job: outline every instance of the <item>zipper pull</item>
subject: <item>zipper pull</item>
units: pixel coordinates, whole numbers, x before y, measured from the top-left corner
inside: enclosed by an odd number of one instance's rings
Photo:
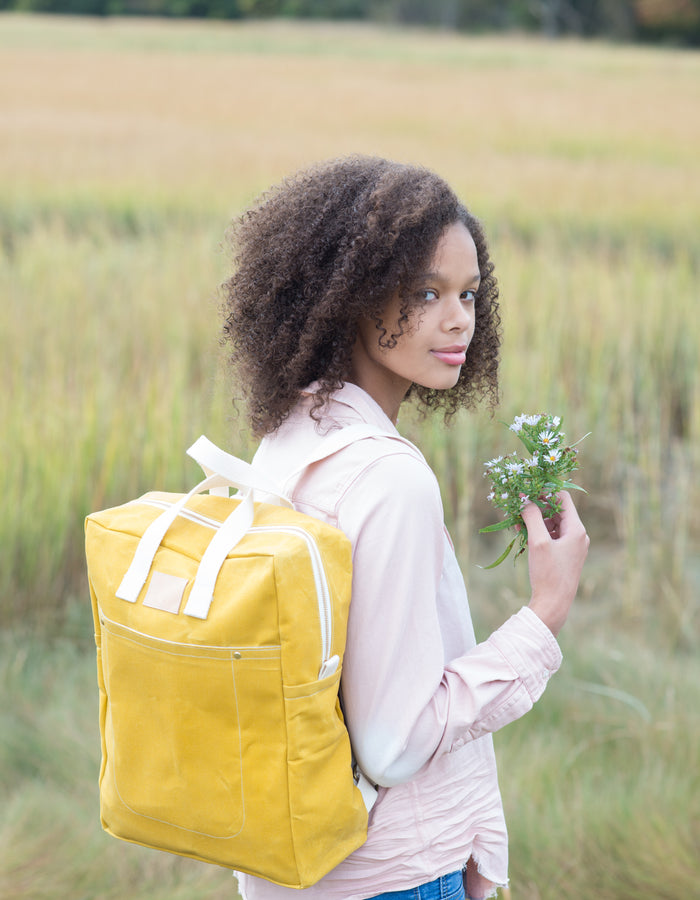
[[[340,659],[338,655],[334,655],[324,661],[319,672],[318,679],[320,680],[334,674],[337,670],[340,663]]]

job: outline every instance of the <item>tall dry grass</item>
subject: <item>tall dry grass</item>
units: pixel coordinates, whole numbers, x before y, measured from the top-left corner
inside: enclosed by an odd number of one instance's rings
[[[510,811],[515,900],[524,897],[624,900],[646,895],[682,900],[693,895],[691,852],[697,841],[697,677],[699,548],[700,328],[697,311],[700,259],[699,56],[665,50],[324,26],[59,20],[0,15],[0,446],[5,514],[0,520],[0,617],[11,629],[2,650],[6,695],[0,752],[8,778],[0,824],[11,880],[0,881],[0,896],[35,896],[139,896],[213,896],[231,883],[201,884],[189,869],[113,851],[100,874],[105,851],[81,802],[70,808],[70,796],[95,797],[85,785],[95,755],[78,753],[79,772],[66,767],[74,743],[90,740],[89,662],[60,648],[47,657],[60,678],[54,687],[39,648],[17,636],[20,622],[87,635],[81,520],[87,511],[123,501],[151,487],[179,490],[197,474],[183,451],[200,432],[246,456],[253,451],[242,420],[232,413],[215,289],[228,270],[220,245],[228,220],[270,182],[319,157],[365,151],[423,163],[445,175],[485,223],[501,283],[505,334],[502,411],[494,422],[483,415],[461,417],[449,433],[402,413],[401,427],[421,444],[440,475],[448,520],[464,565],[478,627],[484,635],[527,596],[526,568],[478,569],[501,552],[501,537],[476,535],[495,515],[487,506],[480,462],[513,446],[498,419],[542,409],[563,415],[570,438],[592,431],[582,446],[580,506],[593,540],[578,605],[563,640],[569,663],[533,716],[499,736],[502,780]],[[67,843],[84,845],[90,866],[75,869]],[[60,718],[64,725],[57,758],[50,742]],[[42,690],[58,713],[40,714]]]
[[[0,282],[2,293],[3,459],[14,516],[3,525],[2,605],[6,613],[53,608],[81,583],[79,523],[84,512],[161,481],[173,486],[187,477],[181,451],[201,430],[247,452],[240,419],[231,421],[221,365],[215,292],[227,266],[218,246],[229,218],[272,180],[318,157],[361,150],[421,161],[447,176],[486,224],[501,279],[504,316],[503,417],[537,407],[565,414],[571,435],[593,431],[583,448],[585,500],[601,580],[589,590],[638,620],[662,597],[669,644],[691,640],[697,621],[697,557],[698,334],[695,281],[700,257],[697,147],[700,143],[698,56],[670,51],[350,28],[35,19],[6,15],[0,19],[0,108],[6,127],[0,133]],[[489,421],[466,419],[448,438],[436,432],[422,438],[446,467],[447,507],[465,559],[474,560],[476,529],[488,515],[474,482],[481,460],[505,439]]]

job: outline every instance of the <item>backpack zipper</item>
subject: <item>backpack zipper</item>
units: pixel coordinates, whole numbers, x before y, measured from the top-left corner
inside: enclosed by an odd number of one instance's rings
[[[287,533],[297,536],[306,543],[310,559],[316,592],[320,625],[321,647],[321,666],[318,679],[331,675],[338,667],[339,659],[336,655],[331,656],[332,624],[332,607],[328,583],[319,549],[311,534],[299,526],[290,525],[284,526],[254,526],[248,528],[248,533]],[[184,508],[179,515],[201,525],[217,530],[222,523],[195,511]],[[140,503],[167,510],[172,504],[165,501],[148,498],[139,498],[128,505]]]
[[[136,637],[154,641],[162,645],[169,645],[173,647],[187,647],[199,651],[207,650],[214,651],[222,651],[234,653],[239,650],[245,651],[249,649],[274,651],[280,649],[275,645],[264,646],[258,645],[253,648],[242,645],[225,646],[212,644],[199,644],[183,641],[177,641],[155,636],[119,622],[108,617],[98,604],[99,620],[103,627],[110,627],[115,628],[120,632],[125,632]]]

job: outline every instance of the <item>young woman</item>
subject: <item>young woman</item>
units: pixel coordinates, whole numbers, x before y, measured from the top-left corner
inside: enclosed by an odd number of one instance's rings
[[[375,158],[353,157],[328,162],[297,174],[260,199],[232,228],[236,273],[225,283],[226,331],[253,430],[263,439],[255,462],[282,484],[329,431],[362,421],[377,426],[387,435],[360,440],[309,468],[289,486],[297,508],[343,529],[353,544],[353,589],[342,681],[344,710],[354,752],[362,771],[379,789],[365,844],[311,888],[296,892],[247,875],[238,878],[246,900],[275,900],[303,895],[314,900],[366,900],[370,898],[484,898],[507,882],[507,837],[498,785],[491,733],[529,711],[562,661],[556,638],[573,601],[589,541],[569,496],[562,495],[563,513],[546,523],[534,503],[524,508],[532,599],[482,643],[476,644],[464,583],[444,523],[438,481],[417,448],[395,438],[400,405],[411,397],[425,410],[441,410],[447,420],[458,408],[496,402],[499,343],[498,291],[482,228],[440,177],[424,169]]]

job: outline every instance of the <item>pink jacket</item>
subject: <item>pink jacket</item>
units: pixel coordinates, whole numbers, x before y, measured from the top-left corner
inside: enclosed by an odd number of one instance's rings
[[[481,644],[476,643],[465,586],[444,522],[439,488],[435,476],[418,450],[406,443],[380,437],[364,439],[311,466],[291,489],[296,508],[343,529],[353,544],[353,589],[342,681],[344,707],[354,752],[365,775],[380,786],[366,843],[311,888],[301,891],[283,888],[250,876],[238,876],[245,900],[278,900],[303,896],[312,900],[363,900],[378,893],[409,888],[461,868],[472,855],[482,876],[496,886],[507,883],[507,836],[498,784],[491,733],[528,712],[561,662],[561,652],[550,630],[525,606]],[[263,440],[254,462],[282,484],[319,442],[316,422],[308,414],[312,398],[308,394],[278,431]],[[374,400],[357,386],[348,383],[334,395],[329,416],[337,424],[371,423],[394,435],[398,432]]]

